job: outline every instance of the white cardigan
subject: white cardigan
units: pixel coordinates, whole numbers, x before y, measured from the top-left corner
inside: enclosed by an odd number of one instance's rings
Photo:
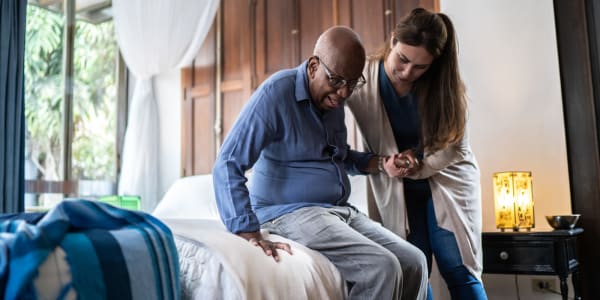
[[[482,263],[481,230],[481,203],[480,174],[476,159],[470,148],[467,132],[460,142],[434,153],[425,153],[419,173],[410,177],[414,179],[428,178],[431,190],[438,226],[454,233],[457,241],[463,264],[481,281]],[[367,150],[382,155],[391,155],[399,152],[379,91],[379,61],[370,60],[366,63],[364,74],[368,83],[353,94],[346,102],[353,114],[363,138],[364,145]],[[369,201],[375,201],[383,226],[405,238],[409,230],[405,206],[403,183],[402,179],[391,178],[384,174],[374,174],[369,176]]]

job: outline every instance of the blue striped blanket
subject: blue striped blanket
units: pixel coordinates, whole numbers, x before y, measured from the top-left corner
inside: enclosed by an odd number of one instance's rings
[[[177,252],[172,234],[169,228],[157,219],[146,213],[120,209],[104,203],[85,200],[68,200],[61,203],[51,210],[35,225],[19,220],[6,221],[0,224],[0,299],[36,299],[37,293],[34,283],[38,268],[55,248],[60,246],[66,254],[66,258],[73,280],[60,288],[63,297],[74,288],[79,299],[180,299],[179,270]]]

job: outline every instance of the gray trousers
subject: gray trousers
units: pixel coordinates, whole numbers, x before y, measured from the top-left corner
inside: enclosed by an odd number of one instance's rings
[[[263,224],[262,228],[295,241],[321,253],[329,259],[338,269],[349,286],[348,299],[375,299],[379,300],[392,299],[425,299],[427,294],[428,272],[427,261],[422,251],[377,223],[371,220],[364,214],[351,207],[333,207],[329,208],[313,206],[299,209]]]

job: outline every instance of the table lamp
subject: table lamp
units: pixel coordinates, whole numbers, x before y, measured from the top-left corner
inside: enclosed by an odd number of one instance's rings
[[[507,172],[493,173],[494,192],[496,227],[502,231],[511,227],[513,231],[517,231],[522,228],[529,230],[535,226],[534,209],[532,186],[532,176],[531,172],[523,171],[511,171]]]

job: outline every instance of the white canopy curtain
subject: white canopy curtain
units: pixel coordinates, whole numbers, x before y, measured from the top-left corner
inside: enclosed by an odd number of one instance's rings
[[[118,45],[128,68],[137,79],[132,96],[124,144],[120,179],[118,186],[118,194],[141,195],[142,210],[151,212],[158,202],[159,170],[159,121],[156,101],[153,88],[153,78],[158,74],[187,65],[193,60],[210,28],[219,4],[219,0],[113,0],[112,7],[115,28]],[[173,99],[173,105],[178,105],[179,99]]]

